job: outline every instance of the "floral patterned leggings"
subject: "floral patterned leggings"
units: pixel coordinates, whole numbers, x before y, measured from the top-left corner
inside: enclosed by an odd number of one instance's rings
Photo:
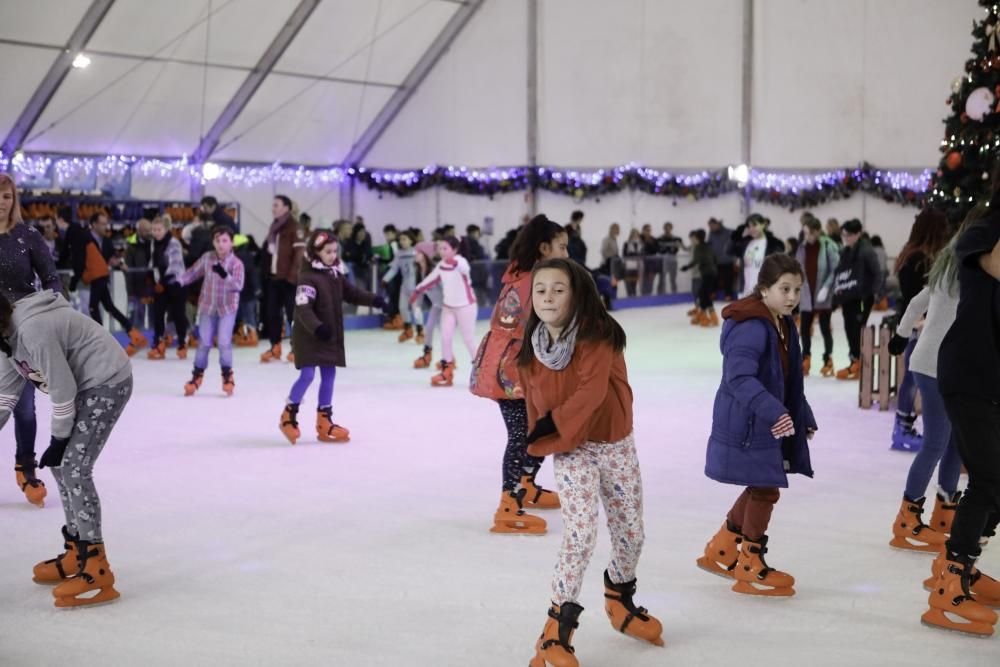
[[[552,602],[558,605],[578,600],[584,574],[597,542],[598,516],[598,501],[603,502],[611,535],[612,555],[607,571],[613,583],[625,583],[633,580],[644,540],[642,513],[642,484],[633,434],[613,443],[586,442],[574,451],[554,456],[554,469],[561,505],[564,534],[552,583]]]

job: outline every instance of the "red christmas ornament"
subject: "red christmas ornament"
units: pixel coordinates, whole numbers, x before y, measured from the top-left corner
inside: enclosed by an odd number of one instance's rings
[[[949,170],[956,170],[961,166],[962,162],[962,155],[957,151],[952,151],[947,155],[945,159],[945,163]]]

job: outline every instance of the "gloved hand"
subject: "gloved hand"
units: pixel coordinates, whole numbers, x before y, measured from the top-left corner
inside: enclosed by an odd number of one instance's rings
[[[50,445],[41,456],[38,468],[51,467],[61,467],[64,453],[70,438],[58,438],[53,436],[50,441]]]
[[[793,421],[789,414],[786,413],[780,417],[776,423],[772,426],[771,431],[772,435],[776,438],[782,438],[794,435],[795,430]]]
[[[326,342],[332,339],[333,333],[331,327],[325,324],[320,324],[315,330],[314,334],[317,339],[321,341]]]
[[[228,277],[228,273],[225,269],[220,263],[217,263],[212,266],[212,271],[224,279]]]
[[[825,302],[829,296],[829,286],[825,286],[821,287],[816,296],[816,301],[819,303]]]
[[[388,305],[385,298],[379,295],[376,295],[372,302],[372,306],[379,309],[385,311]]]
[[[527,437],[526,443],[530,444],[544,437],[558,433],[557,428],[552,418],[551,411],[543,417],[537,420],[535,427]]]
[[[909,342],[909,338],[905,338],[895,333],[887,345],[890,353],[895,356],[898,355],[903,354]]]
[[[154,287],[154,292],[157,294],[162,294],[165,292],[166,288],[164,284],[162,283],[157,283]]]
[[[690,268],[689,266],[684,266],[679,269],[683,272],[687,272]]]

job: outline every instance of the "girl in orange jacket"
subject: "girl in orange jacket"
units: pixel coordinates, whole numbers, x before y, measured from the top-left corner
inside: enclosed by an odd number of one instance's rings
[[[597,542],[598,500],[603,503],[611,536],[612,556],[604,575],[606,613],[616,631],[662,646],[662,624],[632,599],[636,591],[635,574],[644,539],[642,512],[642,484],[633,436],[632,397],[623,352],[627,337],[619,324],[607,313],[595,284],[587,270],[568,259],[550,259],[537,264],[532,273],[532,312],[526,325],[519,363],[529,420],[528,453],[534,456],[553,454],[558,490],[562,501],[563,539],[552,583],[552,605],[530,666],[578,667],[570,641],[582,608],[578,602],[583,576]]]
[[[557,494],[540,488],[534,480],[543,459],[527,455],[528,416],[517,365],[517,357],[521,350],[525,324],[531,311],[531,270],[539,261],[554,257],[567,257],[568,236],[562,226],[539,214],[520,230],[511,247],[511,261],[502,279],[503,284],[491,318],[490,329],[480,344],[473,362],[469,390],[475,395],[496,400],[507,430],[507,442],[502,465],[502,494],[491,532],[505,534],[543,534],[547,528],[544,519],[523,513],[523,507],[551,509],[560,507]]]

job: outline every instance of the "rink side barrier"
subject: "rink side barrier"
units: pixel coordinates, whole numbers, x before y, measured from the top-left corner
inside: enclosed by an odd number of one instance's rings
[[[612,313],[617,310],[652,307],[692,303],[692,297],[688,294],[675,294],[671,295],[656,295],[622,298],[614,300]],[[378,329],[382,327],[383,319],[381,315],[371,314],[363,315],[344,316],[344,330]],[[488,320],[492,317],[493,306],[478,308],[477,320]],[[114,337],[125,347],[130,341],[127,333],[119,330],[112,332]],[[153,334],[152,329],[139,329],[147,338],[152,340]]]

